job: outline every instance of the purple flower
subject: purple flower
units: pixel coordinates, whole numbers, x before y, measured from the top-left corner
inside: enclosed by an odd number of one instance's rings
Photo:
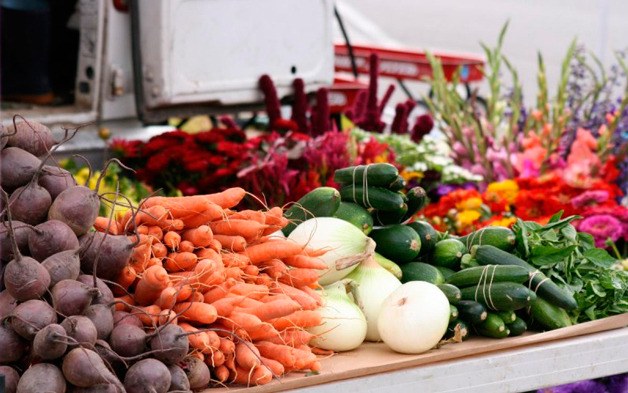
[[[442,184],[437,187],[436,194],[440,197],[447,195],[451,193],[456,190],[464,189],[465,190],[476,189],[475,185],[472,183],[465,183],[463,184]]]
[[[602,190],[590,190],[584,192],[576,197],[572,199],[571,203],[573,207],[577,208],[581,208],[590,205],[597,204],[605,202],[609,199],[609,195],[608,191]]]
[[[608,377],[607,383],[608,393],[624,393],[628,392],[628,373],[626,373]]]
[[[578,231],[590,233],[594,238],[596,247],[605,247],[605,241],[609,238],[615,243],[623,234],[624,228],[621,222],[616,218],[607,214],[601,214],[599,215],[594,215],[587,217],[581,221],[577,226]]]
[[[582,381],[558,386],[550,389],[539,390],[537,393],[545,393],[549,392],[554,393],[608,393],[608,392],[604,385],[598,381],[592,380]]]

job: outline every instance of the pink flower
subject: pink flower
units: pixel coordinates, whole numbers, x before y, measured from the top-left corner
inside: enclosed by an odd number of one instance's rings
[[[579,195],[571,200],[571,203],[574,207],[579,209],[586,206],[597,204],[605,202],[609,199],[609,195],[608,191],[602,190],[589,190]]]
[[[587,217],[578,223],[577,228],[580,231],[590,233],[594,238],[596,247],[605,247],[605,241],[610,238],[614,242],[624,236],[624,227],[618,219],[610,215],[604,214],[599,215],[595,215]]]

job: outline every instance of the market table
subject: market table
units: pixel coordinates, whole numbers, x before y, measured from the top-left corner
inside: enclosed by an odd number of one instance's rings
[[[460,344],[450,344],[420,355],[403,355],[392,352],[383,344],[368,343],[353,351],[336,355],[322,361],[323,371],[317,375],[292,374],[268,385],[246,389],[246,392],[269,392],[298,389],[299,392],[330,393],[359,391],[398,392],[410,391],[415,392],[521,392],[576,381],[628,372],[628,314],[616,316],[543,333],[533,333],[501,340],[475,337]],[[231,387],[230,391],[245,390]]]

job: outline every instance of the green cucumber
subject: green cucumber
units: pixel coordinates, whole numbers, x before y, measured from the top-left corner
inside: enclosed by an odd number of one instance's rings
[[[349,185],[340,189],[340,194],[343,201],[356,203],[366,208],[372,208],[384,211],[396,211],[402,209],[405,203],[402,194],[398,192],[391,191],[387,189],[379,187],[367,187],[365,193],[365,188],[360,185]]]
[[[450,323],[457,319],[459,315],[459,311],[458,310],[455,306],[450,304],[450,317],[449,321]]]
[[[314,217],[330,217],[334,215],[338,209],[341,201],[340,194],[336,189],[329,187],[318,187],[302,197],[294,204],[284,212],[284,217],[289,220],[289,224],[285,226],[282,231],[287,237],[296,227],[300,223]]]
[[[400,266],[403,273],[401,281],[403,283],[411,281],[425,281],[436,285],[444,283],[444,279],[441,273],[434,266],[421,262],[410,262]]]
[[[339,207],[334,215],[336,217],[351,223],[360,229],[366,234],[370,233],[373,227],[373,218],[367,209],[355,203],[341,201]]]
[[[392,191],[399,191],[403,190],[406,186],[406,182],[404,178],[402,176],[398,176],[396,180],[391,183],[387,188]]]
[[[521,284],[506,282],[496,282],[487,284],[461,288],[462,300],[474,300],[482,303],[492,310],[504,311],[508,311],[521,309],[529,305],[536,297],[535,293],[531,291],[525,286]]]
[[[522,284],[529,279],[529,272],[524,268],[520,266],[508,265],[485,265],[483,266],[471,267],[458,271],[446,279],[448,283],[461,287],[476,285],[483,283],[496,282],[513,282]]]
[[[405,202],[399,210],[390,211],[374,210],[372,213],[373,221],[375,225],[383,226],[401,223],[408,209],[408,206]]]
[[[374,256],[376,262],[385,269],[394,275],[397,279],[401,280],[403,273],[401,269],[397,264],[390,260],[384,257],[377,253],[375,253]]]
[[[511,323],[515,321],[517,317],[516,313],[513,311],[500,311],[495,313],[500,316],[504,322],[504,323],[508,324]]]
[[[480,264],[518,265],[526,268],[531,275],[530,286],[540,296],[551,303],[559,307],[569,310],[577,309],[578,305],[572,294],[557,285],[534,267],[523,260],[507,252],[490,245],[484,245],[480,246],[474,246],[472,251]]]
[[[472,324],[478,324],[487,319],[487,312],[486,307],[482,304],[478,302],[471,300],[461,300],[456,304],[457,310],[458,308],[460,318]]]
[[[427,204],[428,200],[427,194],[425,190],[421,187],[417,186],[412,188],[406,193],[408,209],[407,212],[403,218],[403,222],[409,219],[413,216]]]
[[[525,321],[521,318],[520,317],[516,317],[516,318],[513,322],[506,324],[506,325],[510,331],[510,336],[518,336],[524,333],[527,329],[527,325]]]
[[[446,281],[448,277],[449,277],[455,273],[455,271],[451,269],[445,267],[439,266],[435,266],[441,273],[445,279]],[[423,248],[423,245],[422,246]]]
[[[445,283],[446,284],[439,284],[437,285],[446,296],[449,302],[449,303],[454,305],[458,303],[461,299],[461,292],[459,288],[453,285]]]
[[[398,169],[390,163],[376,163],[375,164],[352,166],[336,170],[334,174],[334,181],[339,184],[344,185],[356,185],[365,183],[369,186],[374,186],[387,188],[392,184],[397,181],[399,174]]]
[[[467,269],[471,267],[475,267],[480,266],[480,265],[474,257],[470,254],[464,254],[461,259],[460,264],[460,268],[463,269]]]
[[[426,255],[430,253],[434,250],[435,244],[438,242],[439,234],[428,222],[422,221],[415,221],[407,224],[405,224],[415,230],[421,239],[422,246],[420,252],[420,256]]]
[[[510,251],[514,249],[515,243],[515,233],[510,229],[505,227],[489,226],[480,229],[460,238],[460,239],[467,247],[470,250],[473,245],[491,245],[496,247],[505,251]]]
[[[437,242],[434,249],[432,261],[434,265],[441,266],[456,270],[460,267],[460,261],[464,253],[466,253],[466,247],[459,239],[449,238]]]
[[[420,239],[417,233],[407,226],[397,224],[379,228],[374,228],[369,235],[376,243],[376,252],[389,259],[397,263],[402,263],[409,262],[416,258],[419,252],[421,245]]]
[[[544,328],[550,330],[571,326],[572,324],[571,320],[565,309],[554,305],[539,297],[531,303],[529,312],[534,322],[540,325]]]
[[[468,325],[465,321],[461,319],[457,319],[449,323],[447,330],[445,334],[444,338],[447,339],[455,337],[456,329],[459,329],[460,333],[460,337],[463,341],[469,338],[470,330]]]
[[[502,338],[507,337],[510,333],[503,320],[496,314],[489,312],[486,320],[474,326],[478,334],[487,337],[498,338]]]

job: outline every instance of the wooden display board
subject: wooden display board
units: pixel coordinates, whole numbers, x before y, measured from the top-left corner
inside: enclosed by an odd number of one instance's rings
[[[480,337],[474,337],[462,343],[448,344],[419,355],[410,355],[395,353],[382,343],[365,343],[355,350],[337,354],[321,361],[323,370],[317,375],[309,375],[302,373],[292,373],[267,385],[247,388],[234,386],[227,389],[209,389],[204,392],[214,392],[223,390],[234,391],[244,391],[253,393],[274,392],[301,388],[325,383],[387,372],[482,354],[525,346],[540,344],[553,341],[616,329],[628,326],[628,314],[622,314],[565,328],[539,333],[526,332],[523,336],[500,339],[495,339]]]

